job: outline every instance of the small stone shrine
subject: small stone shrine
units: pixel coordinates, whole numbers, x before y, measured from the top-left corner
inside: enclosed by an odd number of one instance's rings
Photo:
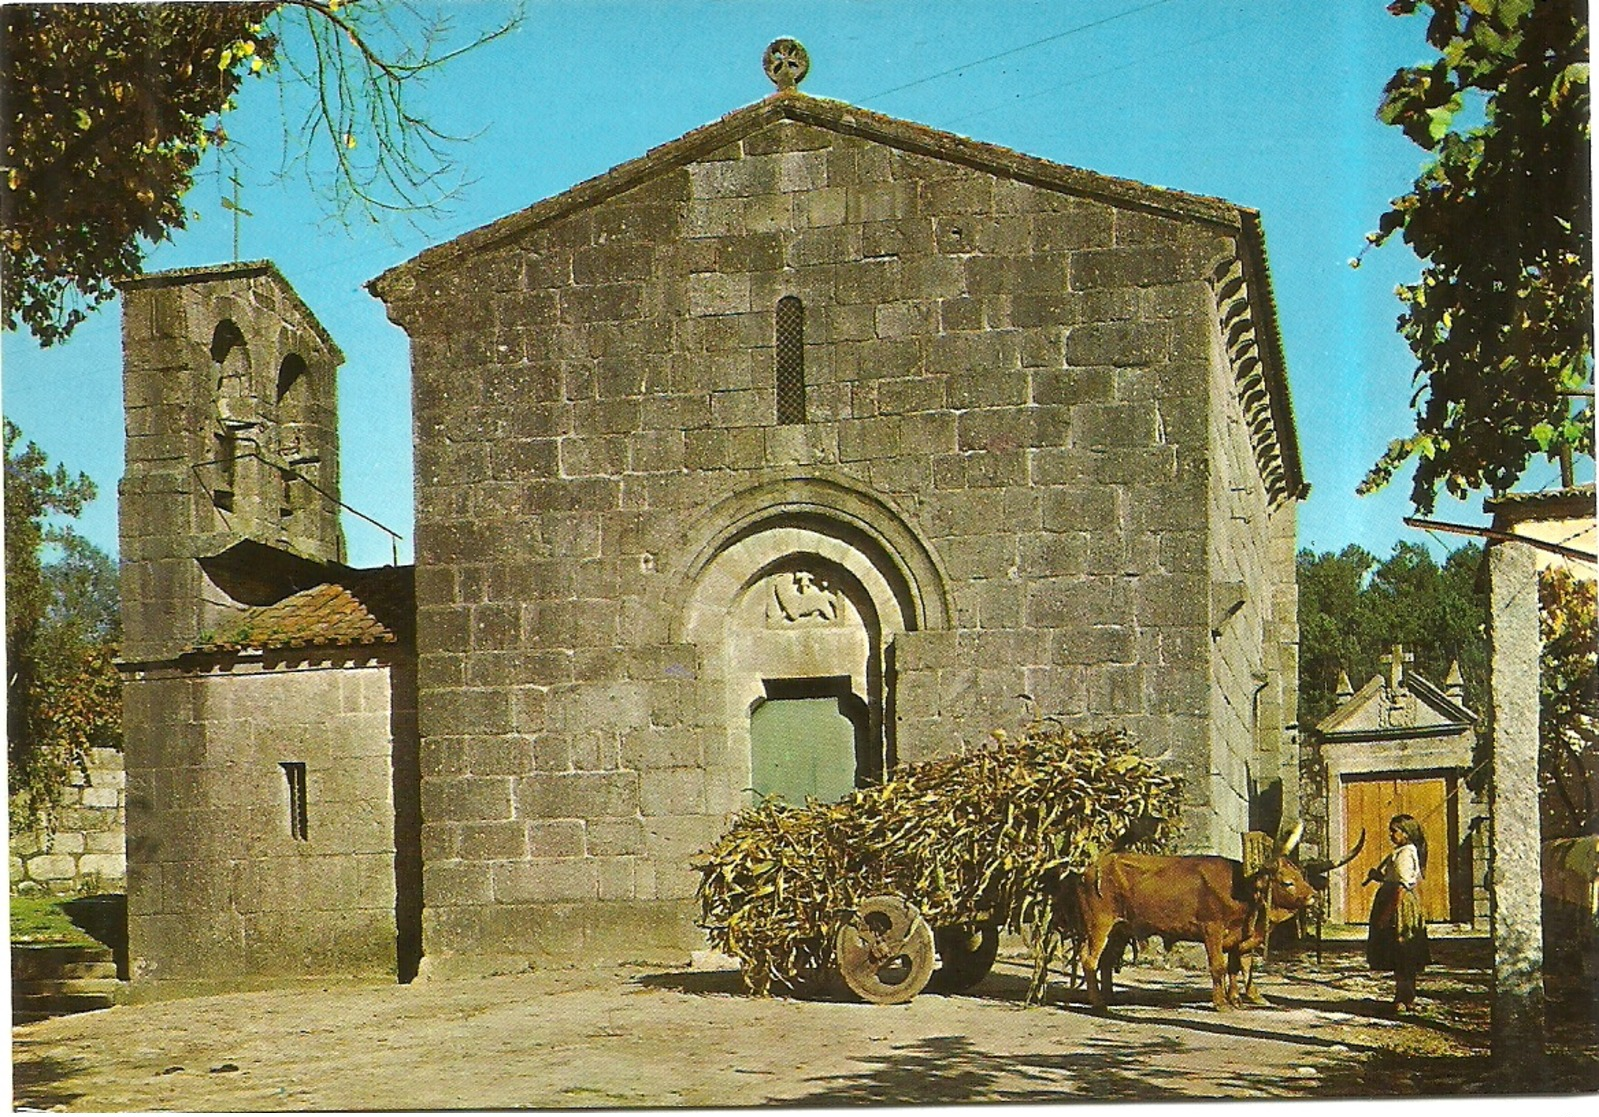
[[[1428,921],[1470,925],[1487,917],[1483,875],[1486,865],[1486,805],[1480,793],[1466,785],[1473,768],[1478,715],[1465,706],[1464,683],[1457,663],[1438,686],[1410,668],[1414,656],[1396,643],[1384,659],[1384,670],[1355,692],[1346,674],[1340,676],[1337,707],[1306,735],[1302,795],[1309,844],[1330,851],[1348,850],[1365,831],[1365,848],[1346,870],[1332,874],[1327,910],[1330,923],[1367,923],[1374,889],[1361,885],[1367,872],[1391,851],[1387,824],[1394,815],[1405,812],[1418,819],[1429,842],[1429,864],[1419,892]]]

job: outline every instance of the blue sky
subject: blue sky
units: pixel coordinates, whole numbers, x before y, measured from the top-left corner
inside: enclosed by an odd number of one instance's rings
[[[1395,330],[1394,284],[1413,278],[1418,264],[1399,243],[1369,255],[1358,271],[1348,266],[1390,198],[1406,189],[1424,154],[1373,117],[1383,84],[1396,68],[1428,57],[1420,18],[1392,18],[1380,0],[986,0],[982,3],[834,0],[803,3],[754,0],[532,0],[520,30],[435,74],[419,104],[445,129],[473,137],[458,153],[470,180],[451,213],[411,225],[340,224],[323,216],[299,177],[279,178],[284,115],[273,79],[248,82],[226,123],[242,166],[241,258],[273,258],[347,353],[340,377],[344,500],[404,535],[400,561],[410,560],[411,470],[408,343],[362,284],[424,249],[551,195],[771,92],[759,64],[766,43],[785,34],[802,40],[813,62],[804,90],[1075,166],[1233,201],[1262,211],[1310,496],[1300,511],[1300,545],[1328,551],[1354,542],[1384,555],[1399,538],[1454,548],[1459,537],[1434,539],[1406,528],[1408,475],[1374,497],[1356,498],[1353,488],[1390,439],[1410,432],[1411,359]],[[25,333],[3,335],[3,410],[54,458],[92,475],[102,494],[80,522],[93,541],[115,552],[115,487],[122,468],[119,308],[101,309],[66,344],[41,351]],[[188,202],[199,218],[148,255],[149,271],[231,260],[233,221],[219,201],[230,188],[209,162]],[[363,565],[390,561],[387,537],[347,517],[352,560]],[[503,4],[444,2],[463,30],[496,22]],[[1482,523],[1481,502],[1441,499],[1435,518]],[[1558,470],[1536,461],[1521,487],[1554,487]]]

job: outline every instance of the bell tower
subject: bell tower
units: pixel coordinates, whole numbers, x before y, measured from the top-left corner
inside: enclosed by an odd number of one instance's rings
[[[150,274],[122,284],[126,461],[119,493],[125,657],[130,660],[164,659],[179,653],[250,600],[236,569],[227,589],[217,586],[211,570],[222,555],[288,564],[342,562],[345,553],[340,529],[336,373],[344,355],[271,262],[259,261]]]

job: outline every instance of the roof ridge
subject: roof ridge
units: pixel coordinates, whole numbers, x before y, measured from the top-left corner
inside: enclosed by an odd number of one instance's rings
[[[1477,715],[1471,709],[1448,695],[1440,685],[1434,683],[1426,677],[1417,673],[1407,671],[1405,677],[1406,684],[1414,691],[1429,701],[1434,708],[1446,713],[1466,715],[1464,720],[1476,721]]]
[[[369,280],[365,287],[379,298],[398,280],[435,268],[448,267],[469,253],[485,250],[566,214],[634,188],[659,173],[722,147],[782,118],[875,140],[901,149],[969,165],[1049,189],[1095,197],[1108,202],[1240,230],[1254,210],[1219,198],[1161,187],[1061,163],[839,101],[786,90],[741,107],[538,202],[431,247]]]
[[[305,321],[308,328],[326,348],[335,364],[343,364],[345,356],[332,335],[285,277],[273,259],[263,259],[168,269],[123,277],[116,280],[115,285],[121,291],[243,279],[264,278],[273,283],[281,294]]]

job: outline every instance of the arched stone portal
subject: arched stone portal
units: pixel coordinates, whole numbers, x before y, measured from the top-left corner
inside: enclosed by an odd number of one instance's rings
[[[755,492],[733,499],[749,510],[730,517],[684,573],[689,585],[680,636],[699,647],[704,677],[719,698],[724,732],[706,767],[725,774],[715,785],[730,789],[730,800],[712,809],[737,810],[764,794],[832,799],[877,778],[894,762],[892,648],[895,637],[948,616],[939,575],[929,553],[887,507],[844,507],[852,496],[859,504],[870,498],[820,482],[811,482],[808,495],[826,494],[828,502],[793,500],[795,482],[785,486],[791,499],[776,507],[750,508]]]

